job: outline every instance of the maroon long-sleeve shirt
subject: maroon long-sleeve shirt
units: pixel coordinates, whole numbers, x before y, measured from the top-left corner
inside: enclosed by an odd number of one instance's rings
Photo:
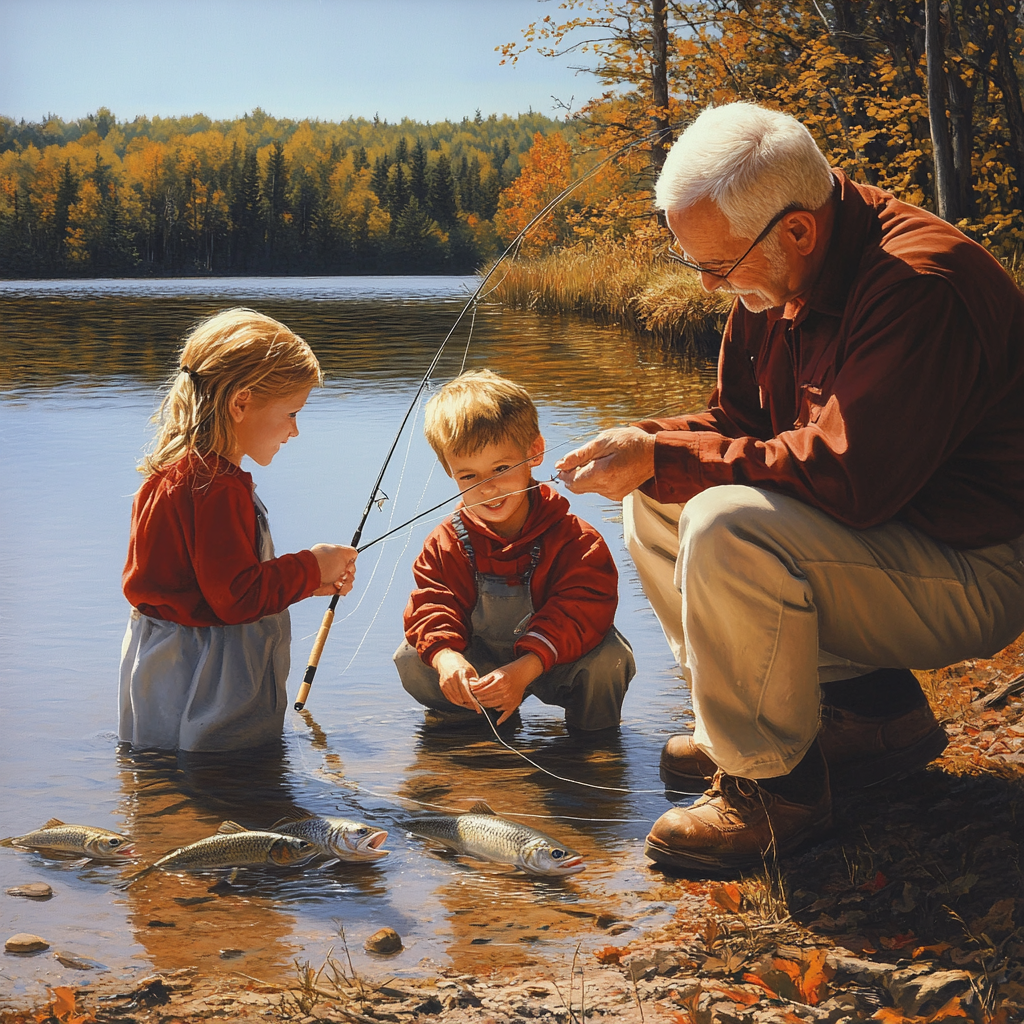
[[[320,585],[320,570],[314,554],[307,550],[261,562],[251,474],[214,454],[203,460],[192,454],[147,478],[134,499],[128,555],[122,578],[125,597],[145,615],[195,627],[243,624],[283,611],[289,605],[311,595]]]
[[[735,302],[724,333],[715,388],[706,413],[637,424],[656,435],[655,476],[641,489],[660,502],[683,502],[711,485],[745,484],[787,494],[818,508],[853,528],[865,528],[897,518],[956,548],[978,548],[1024,535],[1024,296],[994,257],[947,223],[876,188],[858,185],[836,170],[835,224],[821,273],[792,321],[779,309],[754,314]]]

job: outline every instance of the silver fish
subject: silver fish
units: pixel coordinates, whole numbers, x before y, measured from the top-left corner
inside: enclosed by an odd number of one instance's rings
[[[303,813],[299,818],[283,818],[270,827],[268,831],[309,840],[316,845],[320,854],[344,862],[364,862],[377,860],[387,856],[391,852],[380,848],[388,836],[388,831],[354,820]],[[226,821],[220,827],[217,832],[229,834],[246,830],[235,822]]]
[[[566,876],[584,870],[585,865],[580,854],[537,830],[500,817],[485,803],[479,802],[472,807],[469,813],[452,816],[423,817],[407,822],[406,827],[412,834],[435,841],[463,855],[496,863],[512,865],[529,874],[552,876]]]
[[[41,828],[29,833],[0,840],[0,845],[89,858],[104,861],[117,861],[135,856],[132,841],[127,837],[105,829],[85,825],[69,824],[52,817]]]

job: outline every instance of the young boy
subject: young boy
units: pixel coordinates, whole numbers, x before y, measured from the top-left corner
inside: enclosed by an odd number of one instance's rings
[[[457,484],[463,498],[452,517],[432,531],[413,567],[416,584],[404,614],[406,641],[393,656],[405,689],[426,708],[426,726],[434,728],[480,722],[478,704],[499,714],[498,725],[511,717],[527,694],[564,708],[568,728],[591,732],[619,726],[621,702],[636,668],[630,646],[612,624],[617,603],[617,569],[599,532],[569,512],[568,501],[550,486],[533,481],[530,468],[542,463],[544,447],[533,402],[523,388],[488,370],[466,372],[445,386],[426,406],[424,432],[445,470]]]

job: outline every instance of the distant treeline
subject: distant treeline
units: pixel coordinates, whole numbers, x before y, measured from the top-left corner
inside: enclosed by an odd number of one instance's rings
[[[184,118],[141,118],[121,122],[106,108],[70,123],[53,116],[37,124],[0,117],[0,277],[226,274],[472,273],[497,252],[501,240],[494,222],[501,194],[520,174],[520,158],[540,136],[560,132],[565,126],[540,114],[464,118],[461,122],[419,123],[355,119],[339,122],[277,120],[259,109],[234,121],[213,121],[201,115]]]

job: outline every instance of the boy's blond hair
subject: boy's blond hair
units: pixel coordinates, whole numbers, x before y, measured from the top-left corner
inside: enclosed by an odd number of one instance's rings
[[[179,366],[154,420],[159,424],[154,449],[138,468],[149,477],[192,452],[204,459],[212,452],[226,452],[234,442],[234,428],[228,409],[233,395],[247,388],[258,401],[281,397],[322,384],[323,378],[318,361],[306,342],[278,321],[247,308],[237,307],[222,311],[198,323],[188,335],[179,358]]]
[[[525,388],[487,369],[465,372],[445,385],[427,404],[425,409],[424,434],[447,472],[447,456],[472,454],[489,444],[511,441],[525,454],[540,435],[537,410]]]

